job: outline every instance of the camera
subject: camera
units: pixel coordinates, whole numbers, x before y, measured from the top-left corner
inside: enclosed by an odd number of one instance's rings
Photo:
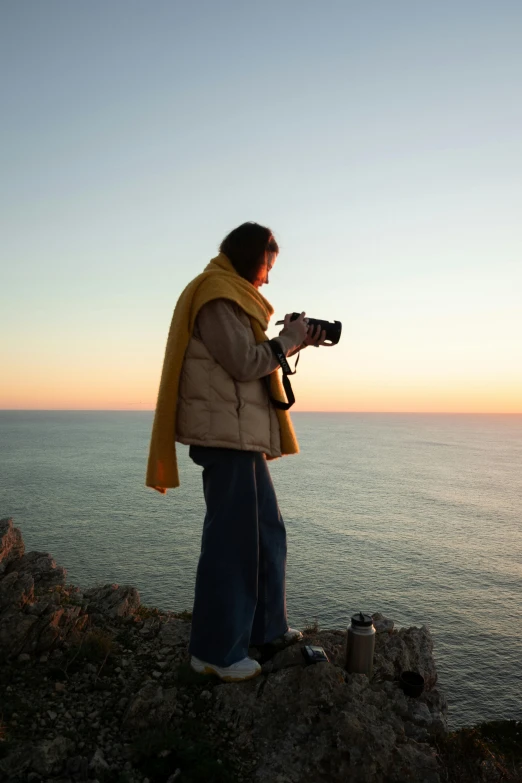
[[[326,320],[310,318],[307,318],[308,324],[316,329],[318,325],[319,327],[326,332],[326,340],[328,340],[330,345],[337,345],[340,339],[342,328],[342,323],[339,321],[335,321],[331,322]],[[299,313],[294,312],[291,316],[291,321],[295,320],[299,317]],[[281,320],[276,322],[276,325],[280,325],[285,322]]]

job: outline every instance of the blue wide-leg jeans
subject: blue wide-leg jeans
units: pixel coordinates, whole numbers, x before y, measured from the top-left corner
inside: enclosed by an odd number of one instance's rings
[[[201,551],[197,571],[191,638],[189,648],[190,653],[203,661],[225,668],[247,656],[249,645],[267,644],[285,633],[288,629],[285,586],[286,554],[286,533],[264,453],[208,447],[190,446],[191,459],[203,468],[203,485],[207,511],[204,522]]]

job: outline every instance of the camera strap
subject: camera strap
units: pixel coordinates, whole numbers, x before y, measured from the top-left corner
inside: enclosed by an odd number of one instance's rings
[[[295,374],[296,370],[292,371],[289,364],[286,356],[281,347],[280,343],[276,339],[267,341],[283,372],[283,387],[287,398],[287,402],[283,402],[275,399],[272,395],[270,389],[270,376],[265,376],[265,381],[269,397],[273,405],[280,410],[288,410],[295,402],[295,397],[288,376]],[[297,367],[300,354],[298,356],[295,367]]]

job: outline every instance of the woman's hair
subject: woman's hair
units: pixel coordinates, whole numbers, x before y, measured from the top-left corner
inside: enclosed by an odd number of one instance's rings
[[[240,276],[251,282],[255,280],[258,272],[264,260],[265,251],[279,253],[279,247],[270,229],[254,222],[247,222],[232,230],[222,241],[219,250],[227,256]]]

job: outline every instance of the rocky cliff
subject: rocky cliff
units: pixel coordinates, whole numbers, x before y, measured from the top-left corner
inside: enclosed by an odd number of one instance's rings
[[[374,677],[348,674],[342,666],[346,633],[341,630],[306,629],[305,640],[324,647],[331,662],[306,667],[298,645],[250,651],[263,663],[263,675],[242,684],[227,684],[192,672],[187,662],[190,616],[144,608],[134,587],[106,585],[84,590],[66,583],[66,573],[47,553],[25,552],[22,536],[8,518],[0,522],[0,781],[15,783],[98,781],[121,783],[255,781],[259,783],[416,782],[435,783],[449,778],[434,745],[446,735],[446,700],[438,689],[432,639],[427,627],[393,630],[393,623],[375,615],[377,631]],[[419,699],[407,698],[397,685],[398,674],[412,668],[425,676],[426,690]]]

